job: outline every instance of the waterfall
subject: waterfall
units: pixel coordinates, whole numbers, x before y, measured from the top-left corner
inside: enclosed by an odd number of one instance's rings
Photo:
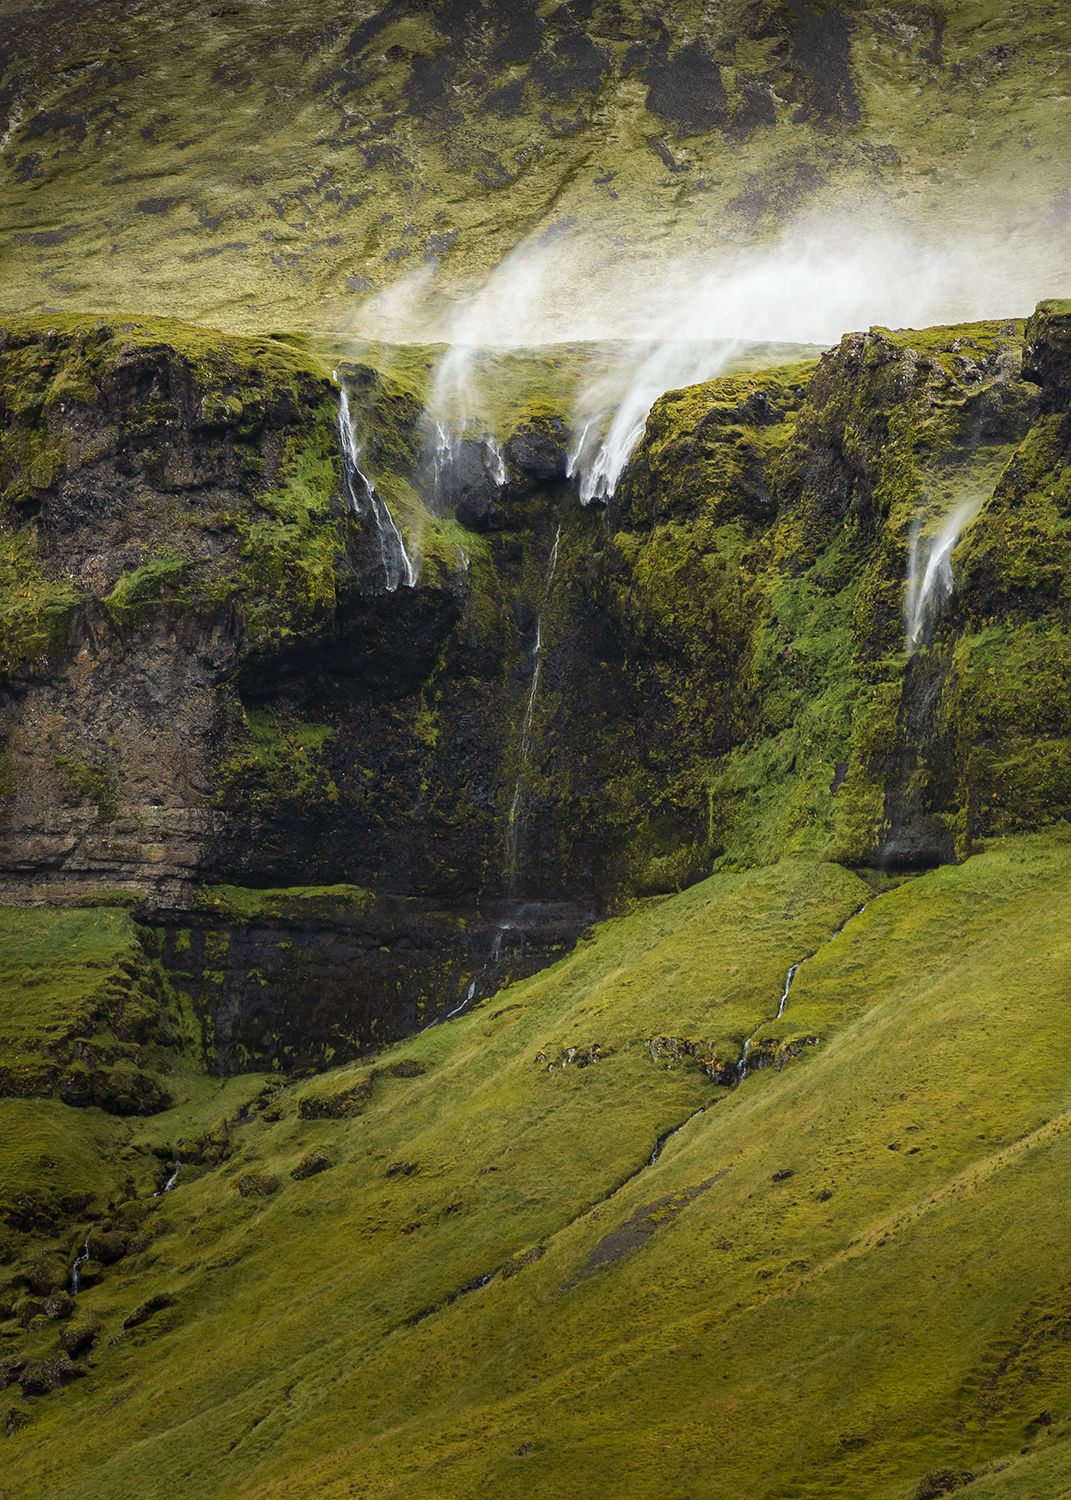
[[[172,1191],[176,1185],[180,1170],[181,1164],[176,1162],[173,1169],[165,1181],[161,1188],[154,1193],[155,1198],[161,1196]]]
[[[345,494],[353,513],[363,519],[366,513],[370,515],[375,531],[378,551],[387,590],[394,593],[401,584],[411,589],[417,584],[417,573],[405,547],[403,536],[386,503],[379,495],[360,463],[361,451],[357,440],[348,397],[344,382],[340,382],[340,391],[338,424],[343,455],[343,478]]]
[[[82,1250],[76,1258],[71,1269],[69,1281],[69,1290],[72,1295],[77,1295],[81,1288],[81,1269],[90,1258],[89,1247],[89,1237],[88,1234]]]
[[[477,980],[473,979],[469,984],[461,1003],[456,1007],[448,1012],[445,1019],[452,1019],[463,1013],[475,997],[477,986]]]
[[[737,1065],[736,1074],[738,1084],[743,1082],[748,1075],[748,1060],[754,1038],[761,1026],[769,1023],[763,1021],[745,1041],[741,1055]],[[777,1020],[783,1018],[792,985],[800,966],[799,962],[789,967],[776,1013],[772,1019]]]
[[[775,1015],[761,1022],[745,1040],[742,1052],[736,1068],[737,1084],[742,1083],[748,1075],[747,1062],[754,1038],[765,1025],[784,1016],[792,987],[800,968],[805,960],[801,959],[790,966],[787,972],[781,995]],[[851,922],[865,911],[869,902],[864,899],[834,930],[829,937],[831,942],[842,934]],[[879,899],[875,896],[869,899]]]
[[[912,530],[909,548],[907,582],[904,607],[906,647],[909,655],[931,639],[938,614],[954,593],[954,580],[951,561],[951,555],[963,532],[978,512],[981,501],[968,501],[954,508],[930,539],[925,550],[920,544],[920,522]]]
[[[447,508],[461,496],[490,487],[497,491],[506,484],[507,472],[503,450],[495,437],[486,432],[477,433],[473,423],[464,420],[455,424],[442,419],[435,421],[432,434],[427,442],[425,452],[429,455],[434,499],[441,507]]]
[[[549,600],[557,565],[561,531],[560,523],[557,528],[548,563],[540,609],[537,615],[535,635],[532,653],[532,669],[519,742],[517,775],[508,817],[504,861],[505,889],[507,897],[512,900],[516,899],[520,849],[521,815],[525,775],[530,760],[533,720],[542,675],[544,651],[543,638],[543,616]],[[499,929],[503,933],[509,927],[507,922]]]
[[[579,498],[584,505],[611,499],[633,452],[644,433],[651,408],[664,393],[722,375],[741,347],[736,340],[694,336],[696,315],[692,307],[674,308],[663,336],[624,341],[590,377],[579,392],[573,423],[580,435],[567,461],[567,475],[578,479]]]
[[[558,559],[561,531],[560,523],[556,531],[547,566],[531,654],[532,666],[519,740],[517,775],[508,815],[503,866],[505,895],[510,907],[510,914],[502,917],[495,925],[488,958],[480,972],[469,984],[462,1000],[444,1019],[452,1019],[464,1013],[475,999],[482,975],[500,964],[506,936],[515,925],[511,918],[519,893],[520,848],[525,774],[531,758],[534,713],[542,676],[544,653],[543,618],[550,597]]]

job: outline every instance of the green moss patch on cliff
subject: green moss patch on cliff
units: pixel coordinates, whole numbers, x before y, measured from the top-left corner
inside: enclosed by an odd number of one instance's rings
[[[205,1076],[200,1031],[192,1012],[171,989],[126,909],[99,906],[76,908],[0,906],[0,1309],[5,1340],[28,1335],[52,1356],[59,1324],[41,1313],[49,1287],[65,1287],[70,1263],[89,1226],[119,1200],[137,1193],[147,1197],[160,1185],[163,1162],[179,1140],[215,1125],[235,1101],[255,1093],[257,1079],[222,1084]],[[48,1285],[38,1288],[37,1306],[19,1304],[37,1264]]]
[[[66,648],[72,615],[85,596],[68,579],[50,577],[37,552],[32,536],[0,519],[0,670],[6,677],[28,662],[56,660]]]
[[[164,319],[107,320],[56,316],[12,322],[0,342],[0,400],[7,412],[0,463],[14,596],[10,657],[31,655],[38,641],[19,620],[28,616],[40,634],[41,619],[88,592],[102,598],[115,625],[134,629],[162,610],[203,613],[236,604],[251,642],[260,644],[322,627],[336,607],[347,542],[341,508],[335,398],[325,370],[299,339],[243,338]],[[94,514],[96,541],[122,542],[123,571],[103,578],[89,556],[84,516],[86,483],[99,488],[104,510]],[[157,492],[117,533],[116,503],[143,487]],[[64,458],[44,470],[29,452],[34,446]],[[85,580],[81,592],[71,588],[80,568]]]
[[[169,1070],[163,1052],[187,1041],[162,979],[150,967],[129,913],[116,909],[57,910],[0,906],[0,931],[3,935],[0,986],[5,1001],[0,1022],[0,1093],[9,1096],[54,1095],[73,1105],[96,1105],[117,1113],[152,1113],[170,1102],[162,1073]]]
[[[338,801],[339,793],[324,758],[324,750],[334,731],[330,725],[305,722],[291,715],[251,709],[245,712],[246,742],[243,746],[235,735],[236,747],[219,765],[217,773],[218,796],[225,801],[238,801],[251,811],[275,811],[289,803],[306,803],[316,807]]]
[[[904,614],[909,551],[916,544],[924,561],[929,539],[955,510],[1001,493],[1043,434],[1031,424],[1033,394],[1018,375],[1021,323],[849,335],[812,370],[733,376],[657,401],[621,489],[617,589],[626,606],[626,634],[645,682],[643,701],[662,710],[641,716],[642,735],[678,767],[676,795],[707,858],[745,865],[804,851],[864,864],[933,785],[950,838],[961,852],[986,828],[1030,826],[1043,791],[1014,826],[960,816],[967,789],[949,795],[947,765],[899,766],[896,748],[929,732],[911,721]],[[972,555],[965,545],[954,557],[962,595],[971,609]],[[1061,454],[1050,445],[1041,463],[1050,485],[1061,469]],[[993,513],[994,499],[968,533],[971,547]],[[1064,577],[1065,560],[1057,549],[1047,558],[1054,577]]]

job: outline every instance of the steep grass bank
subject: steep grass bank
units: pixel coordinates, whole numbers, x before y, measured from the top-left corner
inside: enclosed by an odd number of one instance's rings
[[[16,1400],[30,1420],[9,1442],[10,1481],[23,1495],[152,1496],[435,1494],[835,1495],[908,1497],[931,1470],[984,1472],[1023,1446],[1043,1448],[1066,1431],[1065,1176],[1069,1146],[1064,988],[1071,909],[1071,845],[1053,834],[1003,842],[961,865],[914,878],[878,895],[839,867],[797,861],[711,880],[602,926],[569,957],[461,1018],[359,1064],[287,1088],[233,1129],[228,1159],[197,1169],[149,1214],[150,1236],[78,1300],[103,1321],[85,1378],[48,1397]],[[803,959],[777,1038],[784,1067],[759,1069],[735,1090],[710,1077],[711,1057],[730,1059],[777,1002],[788,965]],[[1036,1453],[1038,1471],[1060,1465],[1057,1447]],[[682,1123],[650,1166],[655,1141]]]

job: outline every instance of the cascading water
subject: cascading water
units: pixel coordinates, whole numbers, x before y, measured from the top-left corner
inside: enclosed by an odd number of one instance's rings
[[[656,400],[668,390],[715,377],[724,370],[739,346],[733,341],[694,341],[680,336],[629,345],[627,354],[595,377],[581,395],[577,427],[580,434],[567,460],[567,476],[578,480],[579,498],[584,505],[612,498],[632,452],[643,435],[650,411]]]
[[[81,1270],[90,1258],[88,1235],[82,1249],[76,1258],[71,1268],[69,1283],[69,1290],[72,1295],[77,1295],[81,1288]]]
[[[543,616],[549,600],[557,567],[561,533],[559,523],[550,553],[541,602],[537,616],[532,656],[532,668],[519,742],[517,776],[508,816],[504,858],[505,892],[509,900],[514,901],[518,894],[521,817],[525,777],[530,759],[534,713],[542,675],[544,651],[543,638]],[[499,930],[503,932],[509,928],[507,922]]]
[[[959,505],[946,517],[925,548],[920,543],[920,523],[913,529],[909,548],[907,583],[904,606],[906,645],[909,655],[931,639],[938,614],[955,592],[951,555],[965,529],[978,513],[981,501],[973,500]]]
[[[161,1188],[157,1190],[154,1196],[161,1196],[172,1191],[176,1185],[181,1167],[181,1163],[175,1163],[173,1169],[166,1179]]]
[[[459,495],[484,488],[499,489],[505,484],[507,475],[503,452],[494,434],[487,392],[487,372],[481,367],[484,351],[464,338],[450,344],[434,371],[428,397],[429,436],[426,449],[430,462],[434,499],[445,506]]]
[[[536,624],[532,653],[532,666],[518,746],[518,763],[516,780],[508,814],[503,866],[505,898],[512,908],[516,905],[519,894],[520,857],[525,777],[531,757],[534,716],[543,671],[544,651],[543,619],[550,597],[558,561],[561,533],[559,524],[551,547]],[[485,969],[492,968],[500,962],[506,936],[516,924],[505,915],[496,925]],[[461,1003],[446,1014],[445,1020],[452,1019],[464,1013],[475,999],[479,985],[479,975],[470,982]]]
[[[361,450],[356,435],[345,384],[340,382],[339,416],[338,421],[343,457],[344,486],[347,499],[354,514],[361,518],[368,514],[372,520],[386,589],[394,593],[400,586],[416,587],[417,572],[406,549],[402,535],[386,503],[379,495],[360,463]]]
[[[801,959],[791,966],[788,970],[776,1012],[774,1016],[762,1021],[746,1039],[736,1067],[736,1079],[738,1084],[743,1083],[748,1075],[748,1060],[754,1039],[762,1027],[784,1016],[793,984],[801,966],[805,960]],[[832,932],[830,941],[840,936],[851,922],[865,910],[869,902],[864,900]]]
[[[736,1067],[736,1076],[738,1084],[743,1083],[748,1075],[748,1060],[754,1038],[763,1025],[769,1023],[764,1020],[745,1041],[741,1055]],[[772,1020],[778,1020],[783,1017],[793,982],[801,964],[796,963],[789,968],[776,1013]]]

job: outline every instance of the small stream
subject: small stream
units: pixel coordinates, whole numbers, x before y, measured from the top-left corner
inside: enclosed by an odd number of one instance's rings
[[[89,1238],[88,1234],[82,1250],[76,1258],[71,1268],[69,1283],[69,1290],[72,1295],[77,1295],[81,1289],[81,1272],[82,1268],[90,1258],[89,1247]]]
[[[782,992],[775,1014],[761,1020],[745,1040],[740,1058],[736,1066],[736,1082],[737,1086],[743,1083],[749,1074],[748,1061],[754,1040],[763,1027],[783,1017],[785,1013],[793,983],[800,968],[807,958],[799,960],[788,969]],[[843,932],[852,920],[863,912],[873,899],[878,899],[880,892],[864,901],[841,922],[834,930],[827,941],[832,942]]]

